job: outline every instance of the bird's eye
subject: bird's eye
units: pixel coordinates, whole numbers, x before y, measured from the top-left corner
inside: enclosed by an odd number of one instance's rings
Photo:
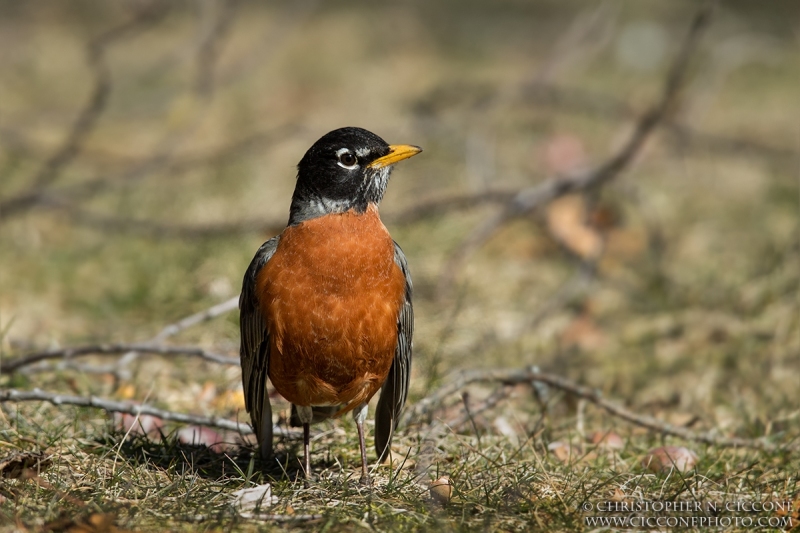
[[[356,156],[352,153],[348,151],[345,151],[339,154],[339,161],[340,165],[349,168],[351,168],[355,166],[357,162]]]

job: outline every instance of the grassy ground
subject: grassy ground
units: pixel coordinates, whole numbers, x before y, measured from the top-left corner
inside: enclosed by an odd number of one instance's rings
[[[595,164],[620,144],[636,115],[657,97],[666,67],[693,15],[694,2],[608,2],[598,9],[579,2],[440,3],[403,6],[361,3],[285,3],[266,8],[241,2],[218,39],[209,90],[207,30],[226,16],[216,3],[179,5],[107,48],[111,94],[83,148],[52,180],[52,201],[0,221],[0,362],[36,349],[99,342],[132,342],[152,338],[166,324],[236,295],[244,268],[269,231],[171,232],[243,221],[281,222],[287,215],[296,161],[317,137],[335,127],[360,124],[392,142],[420,144],[426,152],[397,168],[382,207],[390,231],[407,253],[415,284],[416,331],[411,405],[428,395],[456,369],[535,366],[591,387],[641,413],[722,436],[767,437],[780,447],[800,437],[800,213],[797,7],[788,2],[768,8],[724,1],[695,58],[691,81],[670,123],[649,142],[631,169],[590,199],[603,228],[560,229],[553,210],[511,223],[472,257],[445,298],[437,292],[445,263],[459,244],[495,207],[449,210],[404,223],[400,216],[420,200],[531,186],[564,164]],[[794,502],[800,493],[798,452],[727,449],[668,438],[629,425],[553,389],[543,405],[528,387],[514,387],[501,403],[463,423],[464,399],[450,397],[431,419],[403,426],[394,452],[407,460],[376,469],[372,492],[357,487],[358,449],[354,424],[348,419],[320,425],[311,462],[319,477],[306,488],[296,480],[298,440],[285,438],[277,446],[281,467],[255,462],[251,445],[232,446],[223,454],[179,441],[178,426],[166,424],[163,440],[127,434],[103,411],[31,403],[0,406],[0,458],[21,451],[45,451],[53,460],[37,479],[4,480],[0,488],[0,531],[35,530],[58,518],[110,513],[118,527],[131,530],[240,531],[291,528],[315,530],[584,530],[600,502],[637,500],[718,502]],[[71,7],[0,5],[0,202],[28,190],[43,161],[58,147],[93,85],[85,59],[86,41],[131,16],[121,8],[86,2]],[[197,414],[244,418],[239,370],[187,358],[147,356],[134,363],[129,380],[67,370],[0,375],[0,386],[132,400]],[[169,343],[202,347],[235,356],[239,347],[236,312],[183,332]],[[270,481],[277,502],[268,510],[289,520],[276,523],[241,517],[231,504],[233,491]],[[641,464],[649,449],[664,445],[686,446],[697,454],[697,465],[685,472],[654,472]],[[604,252],[589,276],[576,245],[583,231],[604,241]],[[428,481],[449,475],[455,491],[446,507],[429,499]],[[620,435],[620,449],[590,443],[596,431]],[[491,384],[468,389],[472,407],[497,391]],[[531,89],[531,80],[559,88],[554,94]],[[79,184],[100,179],[90,194],[75,193]],[[724,511],[721,517],[757,517],[742,511]]]

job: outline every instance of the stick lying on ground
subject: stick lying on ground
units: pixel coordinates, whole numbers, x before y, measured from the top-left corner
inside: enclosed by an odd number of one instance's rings
[[[493,369],[460,372],[446,384],[432,394],[416,403],[403,417],[406,424],[417,422],[433,413],[446,397],[458,393],[471,384],[482,382],[498,382],[506,385],[542,383],[584,399],[598,406],[612,415],[635,425],[647,428],[664,435],[672,435],[686,440],[700,442],[719,447],[737,447],[773,451],[791,451],[800,449],[800,442],[791,442],[783,444],[774,443],[764,438],[757,439],[717,436],[711,432],[699,433],[644,415],[638,414],[626,408],[604,399],[599,391],[575,383],[563,377],[530,369]],[[132,415],[145,414],[159,417],[165,420],[231,430],[244,434],[253,432],[248,424],[220,418],[198,416],[168,411],[145,405],[138,405],[99,398],[55,394],[39,390],[27,391],[9,389],[0,391],[0,403],[9,402],[44,401],[57,405],[72,405],[98,408],[110,412],[128,413]],[[275,426],[274,431],[280,434],[293,435],[287,428]]]
[[[0,403],[9,402],[23,402],[36,401],[47,402],[57,406],[64,405],[72,405],[102,409],[110,413],[120,413],[134,415],[151,415],[169,421],[202,426],[213,427],[237,432],[243,435],[252,434],[252,429],[248,423],[215,417],[208,417],[175,412],[160,409],[147,405],[122,402],[90,396],[86,397],[51,393],[37,389],[30,391],[22,391],[14,389],[0,390]],[[285,427],[275,425],[273,429],[277,434],[289,435],[300,434]]]
[[[140,353],[167,355],[182,355],[195,356],[215,363],[235,365],[239,364],[239,359],[206,351],[197,347],[180,347],[164,345],[160,343],[184,330],[215,318],[238,308],[238,296],[236,296],[164,327],[156,336],[144,342],[129,344],[110,344],[88,345],[35,352],[6,361],[0,361],[0,374],[11,374],[25,367],[47,360],[58,359],[63,360],[62,365],[48,366],[36,370],[45,371],[62,369],[67,361],[75,357],[90,355],[126,355],[113,365],[98,367],[76,366],[72,369],[88,372],[116,374],[135,360]]]
[[[788,451],[800,449],[800,442],[792,442],[784,444],[777,444],[769,441],[765,438],[752,439],[718,436],[712,432],[698,433],[646,415],[641,415],[603,398],[598,390],[585,387],[563,377],[538,371],[533,369],[490,369],[458,372],[450,382],[414,405],[403,418],[406,423],[417,421],[432,414],[445,398],[461,391],[470,384],[482,382],[498,382],[506,385],[542,383],[584,399],[598,406],[612,415],[635,425],[647,428],[662,434],[675,436],[686,440],[700,442],[719,447],[738,447],[772,451],[784,450]]]
[[[0,363],[0,374],[13,374],[21,368],[46,360],[55,359],[62,359],[66,360],[80,356],[102,354],[108,355],[133,353],[143,353],[165,355],[185,355],[199,357],[208,361],[228,365],[239,365],[239,357],[231,357],[207,351],[199,347],[171,346],[160,344],[140,343],[138,344],[107,344],[89,345],[38,352],[15,358]],[[113,369],[109,369],[109,373],[113,373]]]
[[[595,167],[554,177],[539,184],[520,191],[504,206],[503,210],[486,220],[470,232],[447,261],[439,282],[439,295],[446,295],[450,293],[458,273],[469,258],[507,223],[534,211],[569,193],[596,188],[614,179],[630,165],[654,130],[667,116],[675,104],[685,81],[691,57],[711,19],[715,2],[710,2],[697,13],[664,82],[661,97],[638,121],[632,133],[621,147],[607,159]]]

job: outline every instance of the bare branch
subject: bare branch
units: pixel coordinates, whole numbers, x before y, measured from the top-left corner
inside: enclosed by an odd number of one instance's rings
[[[197,357],[215,363],[230,365],[239,365],[239,357],[231,357],[207,351],[197,347],[190,347],[170,346],[147,343],[139,344],[104,344],[90,345],[38,352],[19,357],[3,362],[0,368],[0,374],[11,374],[23,367],[42,361],[54,359],[70,359],[76,357],[97,354],[107,355],[126,354],[130,352],[165,355],[185,355]]]
[[[204,167],[233,158],[245,151],[263,147],[272,142],[278,142],[297,132],[298,128],[292,125],[286,125],[253,134],[214,151],[209,155],[188,156],[181,159],[173,159],[173,154],[181,139],[180,136],[166,136],[159,144],[161,150],[136,163],[128,169],[117,174],[98,176],[88,180],[53,190],[37,190],[32,193],[36,200],[27,205],[27,209],[45,206],[64,210],[69,213],[75,213],[77,220],[89,225],[101,226],[105,223],[111,229],[123,230],[138,226],[144,228],[143,233],[148,234],[148,226],[154,228],[149,233],[159,237],[159,223],[121,219],[88,213],[77,207],[76,202],[90,198],[111,186],[126,184],[140,180],[157,171],[168,173],[172,176],[200,167]],[[163,233],[169,236],[169,226]],[[23,211],[16,211],[12,214],[18,214]],[[208,234],[215,234],[212,229]]]
[[[460,372],[450,382],[419,402],[405,415],[404,420],[410,423],[430,415],[444,399],[460,391],[470,384],[482,382],[499,382],[507,385],[543,383],[591,402],[610,414],[635,425],[647,428],[662,434],[675,436],[686,440],[700,442],[719,447],[736,447],[775,451],[800,449],[800,442],[777,444],[764,438],[752,439],[719,436],[713,432],[698,433],[681,426],[677,426],[649,416],[638,414],[626,408],[604,399],[599,391],[582,386],[560,376],[541,372],[533,369],[492,369]]]
[[[477,415],[491,409],[508,397],[512,388],[504,384],[482,402],[474,407],[470,407],[468,403],[468,397],[466,393],[462,393],[462,398],[465,408],[465,412],[459,417],[445,424],[451,431],[456,432],[465,426],[468,422],[474,424],[474,420]]]
[[[13,389],[0,390],[0,403],[9,402],[28,402],[32,401],[47,402],[57,406],[64,405],[70,405],[102,409],[108,412],[115,412],[133,415],[148,415],[175,422],[212,427],[235,431],[241,434],[252,434],[252,429],[248,424],[217,417],[206,417],[163,410],[148,405],[114,401],[93,396],[86,397],[51,393],[37,388],[31,391],[24,391]],[[272,429],[279,434],[287,434],[287,428],[276,426]]]
[[[58,178],[65,167],[79,154],[86,139],[94,129],[99,118],[105,109],[112,86],[111,74],[105,59],[105,54],[108,47],[121,39],[126,37],[157,20],[166,13],[165,3],[154,3],[139,11],[129,20],[103,33],[90,41],[87,47],[87,60],[94,77],[94,85],[86,102],[62,143],[46,161],[31,179],[33,184],[30,189],[0,203],[0,221],[41,201],[42,192]]]
[[[536,186],[522,190],[506,205],[505,209],[476,228],[461,244],[447,262],[440,280],[440,294],[448,293],[458,272],[470,256],[496,233],[508,221],[527,214],[566,194],[599,186],[612,179],[626,169],[659,123],[664,119],[674,104],[685,80],[689,61],[704,31],[710,23],[713,4],[707,4],[696,16],[667,75],[660,100],[641,117],[628,141],[613,155],[595,168],[552,178]]]
[[[164,223],[147,219],[132,219],[103,215],[86,211],[74,205],[65,203],[57,205],[69,214],[74,222],[106,232],[110,231],[140,235],[158,239],[167,238],[185,239],[215,237],[253,233],[265,235],[277,234],[286,227],[286,219],[263,220],[262,218],[204,225]],[[487,191],[477,194],[460,194],[421,201],[405,210],[395,213],[387,213],[381,216],[386,223],[402,225],[409,224],[435,216],[440,216],[452,210],[460,210],[472,208],[487,204],[503,204],[514,198],[518,191]]]
[[[163,328],[159,334],[150,341],[155,343],[162,341],[190,327],[210,320],[238,308],[239,297],[237,296],[213,306],[203,311],[193,314]]]
[[[214,71],[223,41],[230,31],[234,17],[237,0],[219,0],[216,4],[216,13],[200,43],[196,55],[197,69],[195,81],[195,92],[205,97],[210,96],[214,89]],[[214,10],[214,4],[205,3],[205,9]]]

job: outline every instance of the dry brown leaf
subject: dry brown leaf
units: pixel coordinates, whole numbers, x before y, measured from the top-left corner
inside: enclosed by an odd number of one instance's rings
[[[446,476],[444,476],[430,483],[430,495],[433,500],[443,506],[450,502],[452,496],[453,488],[451,480]]]
[[[627,496],[621,489],[617,487],[617,488],[614,489],[614,492],[610,499],[612,501],[617,502],[621,502],[626,500]]]
[[[698,461],[698,457],[696,453],[684,447],[672,446],[665,446],[651,449],[642,461],[643,466],[654,472],[669,472],[673,467],[681,472],[686,472],[694,468]]]
[[[51,466],[52,462],[50,457],[40,452],[17,452],[0,459],[0,478],[11,479],[18,479],[24,475],[26,470],[29,470],[38,473],[45,470]]]
[[[604,238],[597,230],[588,224],[588,210],[586,200],[583,195],[574,194],[564,196],[550,203],[547,207],[545,216],[548,228],[554,238],[573,253],[587,260],[595,260],[601,256],[604,246]]]
[[[782,506],[775,511],[777,516],[782,517],[787,517],[791,518],[791,526],[788,527],[787,531],[796,530],[800,530],[800,497],[796,497],[792,503],[790,509],[786,506]],[[790,498],[779,501],[782,503],[790,500]]]

